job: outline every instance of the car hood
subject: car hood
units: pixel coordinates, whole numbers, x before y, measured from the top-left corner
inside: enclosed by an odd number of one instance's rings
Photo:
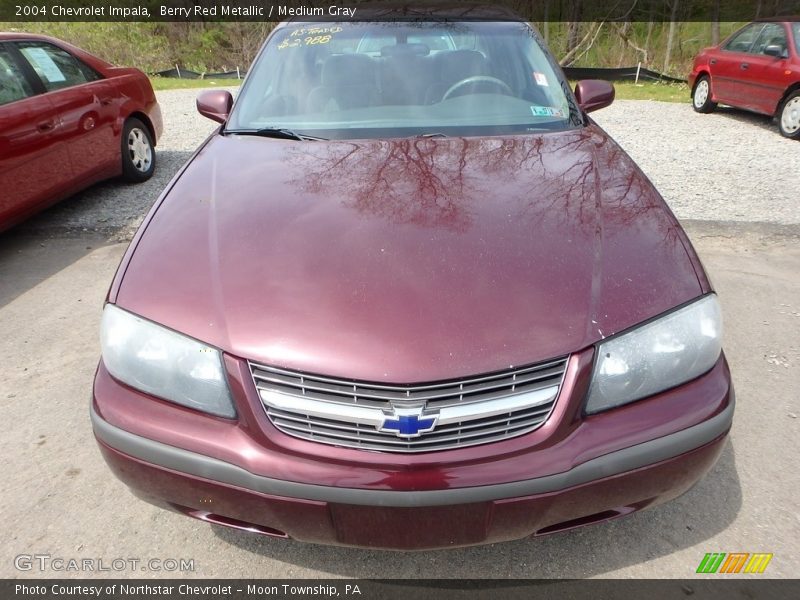
[[[684,235],[652,185],[628,157],[601,129],[593,125],[585,129],[529,136],[312,142],[215,135],[192,161],[149,218],[117,286],[116,302],[123,308],[218,347],[231,354],[272,365],[347,378],[400,383],[431,381],[497,370],[566,355],[700,295],[701,289]]]

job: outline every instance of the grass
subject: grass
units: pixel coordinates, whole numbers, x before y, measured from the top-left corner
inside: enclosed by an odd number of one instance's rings
[[[643,81],[638,84],[631,82],[611,82],[615,88],[615,99],[630,100],[654,100],[658,101],[684,103],[689,101],[690,97],[689,89],[687,83],[667,83],[648,81]],[[577,81],[571,81],[570,84],[573,90]]]
[[[688,85],[684,83],[664,83],[650,82],[635,84],[631,82],[614,82],[617,99],[636,100],[653,100],[667,102],[675,102],[684,103],[689,102],[690,95]]]
[[[180,89],[189,89],[238,86],[241,84],[241,80],[233,79],[187,79],[160,77],[149,77],[154,90],[158,91]]]

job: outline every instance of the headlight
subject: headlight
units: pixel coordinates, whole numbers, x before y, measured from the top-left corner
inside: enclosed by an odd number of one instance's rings
[[[235,417],[235,412],[226,380],[220,351],[120,309],[111,304],[107,304],[102,317],[101,336],[102,359],[109,373],[119,380],[139,390],[178,404],[223,417]]]
[[[698,301],[620,336],[598,345],[594,371],[589,391],[586,412],[593,413],[634,401],[676,386],[699,376],[711,369],[717,361],[721,352],[722,318],[717,298],[713,294],[704,297]]]

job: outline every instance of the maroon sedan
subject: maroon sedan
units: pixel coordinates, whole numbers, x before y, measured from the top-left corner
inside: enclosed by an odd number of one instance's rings
[[[720,103],[775,117],[782,135],[792,139],[800,139],[800,17],[782,21],[766,20],[750,23],[735,33],[718,46],[702,50],[695,59],[693,68],[688,80],[692,93],[693,108],[700,113],[712,112]]]
[[[585,114],[613,102],[614,88],[602,81],[580,81],[574,94],[538,34],[524,22],[432,20],[421,23],[284,23],[268,37],[234,105],[227,91],[207,91],[197,100],[200,112],[221,123],[156,202],[126,254],[112,284],[102,319],[102,358],[95,377],[91,416],[102,453],[114,473],[141,498],[209,522],[272,536],[330,544],[402,549],[455,547],[545,534],[612,519],[674,498],[692,487],[717,461],[733,419],[734,395],[722,345],[719,302],[686,235],[651,183],[618,145]],[[380,52],[358,52],[363,40],[381,37]],[[454,39],[455,48],[426,41]]]
[[[71,45],[48,37],[23,34],[0,33],[0,190],[0,232],[54,203],[98,181],[121,175],[128,181],[141,182],[150,178],[155,168],[155,144],[162,128],[160,109],[149,81],[138,69],[116,67]]]

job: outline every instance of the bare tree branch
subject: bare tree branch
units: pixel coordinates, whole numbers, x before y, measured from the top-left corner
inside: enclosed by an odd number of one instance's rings
[[[560,62],[561,66],[570,66],[589,51],[594,44],[605,21],[601,21],[595,28],[591,28],[580,42],[562,58]],[[591,40],[583,52],[578,56],[576,56],[590,37],[591,37]]]
[[[629,31],[618,24],[614,23],[614,26],[619,36],[625,43],[625,44],[641,54],[642,56],[642,62],[646,64],[648,63],[648,52],[646,48],[643,48],[637,45],[631,40]]]

